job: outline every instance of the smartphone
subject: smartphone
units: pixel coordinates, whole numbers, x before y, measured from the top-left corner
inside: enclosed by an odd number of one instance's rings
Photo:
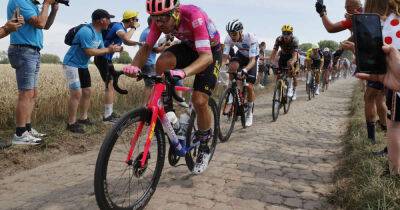
[[[357,68],[357,72],[372,74],[386,74],[386,64],[385,55],[382,49],[383,43],[382,27],[381,26],[380,17],[376,14],[354,14],[352,17],[353,31],[353,35],[355,43],[355,51]]]
[[[18,18],[20,15],[20,9],[21,8],[17,7],[16,8],[14,11],[12,19],[13,22],[18,22]]]

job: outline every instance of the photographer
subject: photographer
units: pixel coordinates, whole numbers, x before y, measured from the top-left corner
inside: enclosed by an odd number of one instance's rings
[[[45,135],[38,132],[32,128],[31,121],[31,117],[38,91],[37,89],[40,66],[40,51],[43,47],[43,29],[48,30],[52,25],[55,19],[58,9],[58,4],[53,0],[44,0],[41,11],[39,11],[39,6],[37,1],[18,0],[8,0],[7,12],[8,20],[12,20],[14,13],[19,10],[26,23],[10,36],[10,45],[8,51],[8,55],[11,66],[15,69],[18,89],[18,98],[16,110],[16,131],[12,141],[13,144],[22,144],[35,145],[41,143],[42,139]],[[50,8],[51,10],[49,15]]]
[[[91,79],[88,67],[88,64],[92,56],[99,56],[122,51],[122,47],[117,45],[112,44],[105,48],[104,45],[101,32],[107,29],[110,23],[110,18],[114,18],[116,16],[110,15],[106,10],[99,9],[92,12],[92,23],[82,26],[76,33],[73,39],[72,44],[64,58],[63,66],[70,91],[70,96],[68,104],[68,119],[67,130],[74,133],[85,133],[85,132],[81,125],[90,125],[94,124],[88,119],[88,111],[90,106],[91,86]],[[77,113],[79,107],[81,112],[80,120],[77,120]]]
[[[118,45],[120,47],[123,43],[128,46],[139,46],[141,43],[131,40],[133,34],[139,26],[138,19],[138,12],[130,10],[124,11],[122,22],[115,22],[110,24],[107,30],[103,32],[103,39],[105,47],[107,47],[112,44]],[[99,71],[102,78],[105,84],[104,113],[103,122],[108,123],[113,123],[117,121],[119,117],[116,113],[113,112],[113,104],[115,96],[115,91],[112,84],[112,72],[115,72],[115,69],[112,60],[114,53],[110,53],[103,56],[95,56],[94,62]],[[129,31],[126,29],[130,29]]]

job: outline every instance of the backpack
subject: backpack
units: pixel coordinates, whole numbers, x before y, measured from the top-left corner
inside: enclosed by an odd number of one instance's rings
[[[69,46],[71,46],[74,44],[72,43],[75,37],[78,32],[82,27],[87,26],[87,24],[81,24],[79,25],[74,27],[68,30],[67,34],[65,36],[64,43]]]
[[[101,34],[102,32],[103,41],[105,41],[108,34],[111,29],[114,25],[115,24],[118,22],[111,22],[106,30],[102,30]]]

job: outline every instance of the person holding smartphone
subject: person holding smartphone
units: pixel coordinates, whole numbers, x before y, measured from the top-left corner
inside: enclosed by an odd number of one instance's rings
[[[17,10],[27,23],[22,26],[10,36],[10,45],[8,51],[8,56],[11,65],[15,70],[18,89],[18,98],[16,110],[16,130],[12,142],[14,144],[36,145],[42,142],[42,139],[45,135],[32,128],[31,121],[32,112],[35,104],[35,100],[38,94],[38,84],[40,65],[40,52],[43,47],[43,30],[49,30],[53,24],[59,7],[55,0],[44,0],[40,11],[38,1],[24,0],[8,0],[7,13],[8,20],[12,20],[15,12]]]
[[[394,44],[391,46],[384,46],[383,49],[387,56],[387,73],[380,75],[370,75],[359,73],[356,74],[357,78],[381,82],[387,87],[386,96],[386,105],[390,111],[388,115],[387,124],[388,124],[387,131],[387,148],[375,154],[382,155],[388,154],[390,171],[394,175],[400,175],[400,111],[397,110],[400,109],[400,53],[397,51],[400,50],[400,46],[396,46]],[[400,2],[396,0],[382,1],[378,1],[366,0],[365,5],[365,11],[369,13],[375,13],[380,15],[382,24],[384,28],[389,27],[394,27],[389,23],[396,19],[400,19],[400,12],[396,9],[400,7]],[[383,37],[387,37],[391,34],[386,34],[389,30],[383,30]]]

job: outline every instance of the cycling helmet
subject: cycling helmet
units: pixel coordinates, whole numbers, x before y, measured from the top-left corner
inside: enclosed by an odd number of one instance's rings
[[[294,31],[292,26],[290,25],[283,25],[282,30],[281,28],[282,32],[288,32],[293,33],[293,31]]]
[[[226,26],[226,30],[228,33],[231,32],[237,32],[243,30],[243,24],[237,19],[230,21]]]
[[[135,11],[131,10],[126,10],[123,14],[123,20],[128,20],[135,17],[139,17],[138,16],[139,13]]]
[[[171,11],[177,7],[178,5],[179,7],[179,0],[146,0],[146,9],[148,14],[153,15],[159,15],[167,13]]]
[[[324,48],[323,52],[330,52],[330,50],[327,46],[326,48]]]
[[[313,44],[312,47],[312,49],[319,49],[319,45],[317,44]]]

